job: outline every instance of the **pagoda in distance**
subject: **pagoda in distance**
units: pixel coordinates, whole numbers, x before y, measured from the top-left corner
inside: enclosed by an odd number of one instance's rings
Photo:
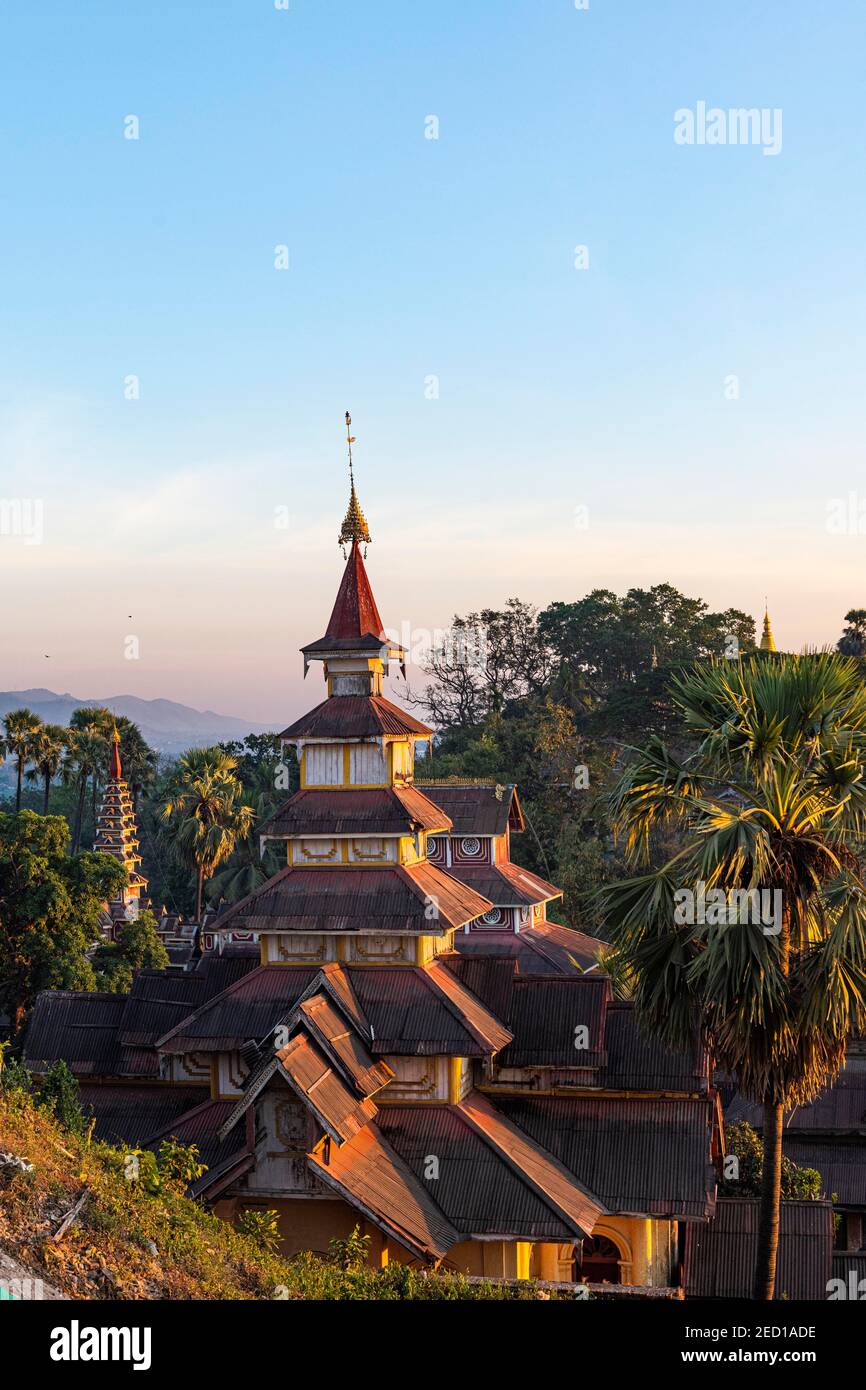
[[[122,773],[119,732],[114,724],[109,763],[109,776],[98,817],[93,851],[110,855],[124,866],[128,873],[128,885],[122,889],[119,897],[108,903],[103,915],[103,928],[110,939],[116,939],[124,923],[138,917],[140,896],[147,885],[147,881],[138,870],[141,861],[135,816],[131,793]]]

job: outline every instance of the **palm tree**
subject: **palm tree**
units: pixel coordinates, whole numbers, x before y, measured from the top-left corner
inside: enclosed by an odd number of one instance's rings
[[[44,790],[43,801],[43,816],[48,814],[52,779],[60,772],[67,743],[68,731],[65,727],[48,723],[40,728],[34,740],[31,755],[33,766],[26,774],[26,779],[30,782],[42,781]]]
[[[866,694],[856,660],[827,653],[702,664],[673,680],[672,696],[698,746],[681,761],[656,737],[636,757],[610,798],[612,817],[633,863],[649,863],[653,834],[667,822],[680,826],[681,848],[650,872],[606,885],[598,894],[618,952],[634,975],[634,1001],[645,1025],[672,1047],[685,1047],[699,1022],[713,1062],[734,1078],[744,1096],[763,1106],[763,1176],[753,1297],[773,1298],[778,1240],[783,1115],[789,1107],[813,1100],[839,1074],[848,1038],[866,1025],[866,892],[854,852],[866,828]],[[754,890],[769,890],[771,910],[756,921]]]
[[[63,780],[76,786],[78,795],[71,853],[78,853],[81,843],[84,805],[89,777],[96,780],[98,769],[104,765],[106,754],[106,740],[100,727],[95,724],[88,724],[83,727],[70,727],[62,770]],[[96,819],[94,810],[94,831]]]
[[[16,813],[21,810],[22,787],[25,764],[31,759],[35,739],[42,725],[42,719],[27,707],[8,712],[4,718],[5,734],[3,741],[4,751],[17,757]]]
[[[204,880],[212,876],[217,867],[228,859],[238,842],[248,835],[255,818],[255,810],[241,801],[243,786],[235,775],[237,760],[218,748],[190,750],[180,758],[166,793],[161,812],[175,857],[196,871],[196,921],[201,922]]]

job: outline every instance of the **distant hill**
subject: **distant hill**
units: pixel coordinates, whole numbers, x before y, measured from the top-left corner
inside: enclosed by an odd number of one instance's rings
[[[79,698],[69,693],[60,694],[43,688],[0,693],[0,719],[11,710],[25,706],[31,709],[47,723],[66,725],[75,709],[85,706],[105,707],[137,724],[147,742],[161,753],[177,754],[192,746],[207,746],[217,742],[243,738],[250,733],[263,733],[274,727],[254,721],[219,714],[210,710],[202,711],[165,699],[148,700],[129,695],[106,697]]]

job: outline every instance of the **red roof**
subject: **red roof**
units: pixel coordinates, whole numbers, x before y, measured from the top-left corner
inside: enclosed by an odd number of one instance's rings
[[[381,642],[386,642],[383,626],[357,542],[353,542],[332,613],[324,637],[302,650],[324,649],[349,646],[359,643],[363,638],[373,636]]]
[[[490,910],[490,901],[424,860],[414,865],[308,867],[288,865],[250,895],[220,914],[213,927],[219,932],[229,927],[246,931],[295,931],[307,933],[361,931],[389,934],[443,935]]]
[[[275,838],[323,835],[406,835],[418,828],[442,830],[450,828],[450,821],[445,812],[410,785],[370,789],[338,788],[323,790],[306,788],[297,792],[258,828],[258,835]]]
[[[280,739],[289,740],[298,738],[325,739],[379,738],[383,735],[400,736],[413,735],[428,739],[432,732],[430,728],[382,696],[367,696],[347,695],[328,698],[297,720],[280,734]]]

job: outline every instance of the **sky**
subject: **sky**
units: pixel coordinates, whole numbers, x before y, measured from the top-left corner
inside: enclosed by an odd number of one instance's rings
[[[323,633],[344,564],[336,541],[348,494],[343,413],[352,410],[357,488],[374,538],[366,562],[385,624],[405,634],[446,629],[452,616],[518,596],[537,605],[667,581],[719,609],[735,605],[761,618],[766,594],[779,647],[836,642],[847,609],[866,605],[866,486],[863,439],[866,12],[860,0],[691,1],[441,0],[434,6],[382,0],[213,0],[209,3],[41,0],[0,17],[0,498],[0,689],[42,686],[84,697],[162,697],[282,726],[322,696],[318,670],[303,684],[299,646]],[[747,140],[726,113],[740,107],[766,113]]]

